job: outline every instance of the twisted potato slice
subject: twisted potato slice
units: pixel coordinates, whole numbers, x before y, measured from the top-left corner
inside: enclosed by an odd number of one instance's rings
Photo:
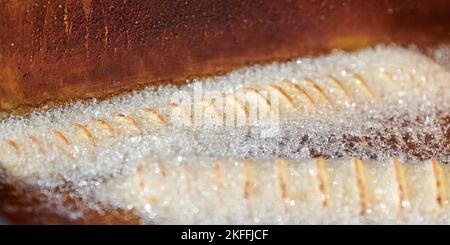
[[[220,130],[238,131],[240,126],[253,127],[261,124],[293,119],[309,119],[294,130],[302,130],[311,121],[328,118],[333,114],[344,117],[347,113],[366,113],[373,108],[387,107],[425,98],[440,111],[443,118],[447,118],[446,101],[450,75],[448,70],[422,55],[402,49],[382,47],[351,54],[338,54],[320,58],[274,65],[254,71],[245,71],[212,82],[200,81],[196,83],[204,85],[205,92],[218,92],[219,96],[202,96],[195,101],[195,85],[178,89],[174,92],[194,93],[191,101],[172,101],[169,97],[170,87],[154,93],[135,94],[125,98],[50,111],[41,115],[35,114],[27,118],[11,118],[0,122],[0,162],[2,182],[22,181],[29,185],[53,189],[70,182],[82,199],[90,198],[125,210],[134,209],[142,220],[160,223],[396,223],[447,222],[447,166],[438,164],[436,160],[415,164],[402,165],[397,161],[371,163],[359,160],[326,162],[320,159],[303,163],[282,161],[234,161],[187,160],[193,164],[182,164],[173,156],[197,154],[189,144],[195,141],[198,132],[214,133]],[[443,120],[421,142],[433,142],[432,137],[448,140],[448,121]],[[398,147],[390,132],[381,130],[381,136],[399,155],[406,150]],[[158,135],[159,131],[179,129],[186,137],[163,137],[171,134]],[[152,155],[152,148],[164,148],[164,146],[179,145],[179,148],[161,149],[159,155]],[[344,144],[355,144],[355,140],[343,135]],[[386,119],[383,125],[388,129],[394,122]],[[236,85],[223,85],[222,79],[230,83],[236,78]],[[399,137],[414,137],[414,129],[410,134]],[[396,116],[408,111],[395,111]],[[438,157],[434,154],[422,158]],[[435,136],[440,129],[442,136]],[[289,150],[300,151],[281,145]],[[447,156],[444,151],[439,157]]]
[[[28,126],[22,128],[30,134],[25,137],[20,131],[16,136],[22,140],[28,137],[24,145],[37,144],[43,146],[37,136],[27,137],[35,134],[35,128],[40,127],[39,134],[44,135],[54,135],[46,141],[55,141],[62,147],[68,147],[70,139],[75,138],[82,144],[83,139],[96,146],[98,138],[105,136],[117,137],[121,135],[144,135],[156,130],[163,125],[202,126],[255,126],[261,123],[283,119],[308,117],[314,119],[320,118],[324,115],[349,111],[366,106],[367,110],[381,103],[392,103],[392,98],[401,95],[398,102],[410,98],[429,97],[430,103],[438,103],[438,98],[445,102],[445,95],[448,88],[449,71],[423,55],[395,47],[381,48],[374,50],[367,50],[348,55],[333,55],[315,60],[305,65],[288,64],[285,69],[293,70],[286,72],[274,71],[280,73],[278,80],[268,82],[262,81],[247,84],[242,89],[240,85],[232,90],[223,91],[219,86],[204,89],[200,92],[207,93],[212,91],[216,92],[216,96],[203,95],[198,98],[192,95],[187,103],[171,102],[166,98],[159,98],[168,103],[156,105],[148,105],[145,100],[131,96],[126,105],[115,107],[113,99],[110,106],[89,105],[81,111],[68,109],[59,116],[59,112],[47,116],[52,117],[57,116],[61,119],[45,125],[42,118],[31,120]],[[15,146],[15,137],[0,137],[8,145],[18,150],[19,146]],[[89,112],[81,119],[85,122],[79,122],[80,118],[72,114]],[[244,73],[237,78],[244,80],[252,77]],[[18,120],[10,120],[4,126],[13,125]],[[202,90],[202,82],[198,81],[198,85]],[[192,92],[188,89],[180,90]]]
[[[158,223],[183,223],[194,224],[217,223],[248,224],[297,223],[444,223],[449,221],[449,187],[450,167],[435,160],[413,163],[402,163],[397,159],[379,162],[363,161],[356,159],[328,161],[319,158],[300,162],[279,159],[274,161],[243,161],[192,159],[178,160],[149,160],[137,165],[134,171],[107,184],[103,197],[107,200],[122,204],[122,208],[131,207],[145,220]]]

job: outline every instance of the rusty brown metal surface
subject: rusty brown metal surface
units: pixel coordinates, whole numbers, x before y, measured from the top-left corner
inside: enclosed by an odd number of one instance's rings
[[[192,78],[216,74],[254,63],[260,63],[325,52],[333,48],[352,49],[377,43],[395,42],[402,45],[415,44],[421,47],[427,47],[450,41],[450,2],[446,0],[410,1],[395,0],[371,1],[342,0],[334,1],[296,0],[247,1],[201,0],[196,1],[84,0],[0,0],[0,82],[0,114],[6,115],[13,111],[19,112],[28,110],[44,103],[60,102],[93,97],[101,98],[122,92],[141,88],[145,85],[158,85],[164,83],[180,83]]]

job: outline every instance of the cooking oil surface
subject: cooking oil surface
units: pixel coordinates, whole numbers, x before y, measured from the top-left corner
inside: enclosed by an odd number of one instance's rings
[[[424,162],[432,157],[442,164],[450,161],[449,125],[450,77],[445,48],[437,51],[432,59],[418,52],[391,46],[380,46],[353,53],[336,53],[326,56],[245,68],[224,76],[195,81],[181,88],[169,87],[151,89],[102,102],[93,101],[31,114],[25,118],[13,117],[0,122],[0,163],[6,182],[21,181],[48,190],[70,183],[75,189],[74,194],[87,201],[94,208],[110,205],[135,212],[146,222],[175,223],[355,223],[363,222],[388,223],[433,223],[436,219],[436,204],[435,197],[442,192],[435,184],[432,165]],[[405,184],[410,184],[412,177],[432,190],[430,196],[414,199],[414,205],[422,200],[429,209],[414,209],[414,218],[402,220],[397,216],[391,221],[386,214],[380,214],[371,221],[360,216],[377,210],[360,200],[372,200],[364,194],[364,181],[372,182],[369,193],[386,202],[384,206],[396,214],[411,201],[398,195],[398,185],[402,186],[401,174],[391,167],[394,158],[404,162],[422,162],[424,167],[406,167],[408,179]],[[323,176],[314,160],[317,156],[327,160]],[[323,206],[328,194],[330,209],[337,208],[342,211],[328,211]],[[285,188],[295,189],[294,198],[283,192]],[[352,159],[364,159],[363,165],[356,167]],[[368,174],[374,168],[371,181],[358,176]],[[289,160],[286,167],[276,161],[280,158]],[[294,212],[289,206],[302,207]],[[405,187],[416,193],[414,187]]]

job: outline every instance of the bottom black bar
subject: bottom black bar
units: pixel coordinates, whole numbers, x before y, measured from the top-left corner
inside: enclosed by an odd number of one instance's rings
[[[240,243],[250,243],[258,244],[279,241],[293,241],[297,244],[305,244],[310,242],[325,243],[345,242],[347,243],[364,244],[368,242],[425,242],[430,243],[434,239],[440,239],[446,235],[447,226],[0,226],[0,240],[3,245],[7,242],[54,242],[59,244],[69,242],[77,243],[90,242],[113,242],[129,244],[135,242],[147,242],[151,243],[158,242],[196,243],[217,244],[227,243],[231,244]]]

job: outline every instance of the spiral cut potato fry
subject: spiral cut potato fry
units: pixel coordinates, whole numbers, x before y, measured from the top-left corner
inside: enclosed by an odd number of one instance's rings
[[[358,159],[333,161],[319,159],[297,162],[283,160],[251,162],[253,161],[208,160],[195,159],[143,161],[132,174],[120,178],[106,185],[105,196],[117,203],[128,203],[148,220],[159,223],[194,224],[266,224],[333,223],[337,224],[354,223],[445,223],[449,222],[448,181],[450,174],[450,167],[433,160],[416,163],[402,163],[397,159],[392,159],[385,162],[362,161]]]
[[[52,190],[70,183],[76,196],[95,207],[110,206],[134,212],[145,222],[170,223],[429,223],[447,222],[447,165],[440,165],[437,161],[448,162],[449,141],[449,70],[421,54],[396,47],[380,47],[347,54],[339,53],[312,59],[308,58],[260,67],[247,68],[225,76],[198,81],[180,88],[166,87],[155,90],[149,90],[102,102],[91,102],[32,114],[27,117],[12,117],[0,122],[0,165],[2,182],[13,183],[17,181],[44,189]],[[249,131],[267,126],[284,131],[306,132],[304,136],[294,138],[293,142],[268,145],[272,131],[255,138],[263,144],[254,144],[247,139],[255,136]],[[405,149],[399,146],[398,137],[421,159],[438,159],[415,164],[400,164],[398,160],[386,160],[392,156],[375,147],[383,136],[387,147],[396,155],[403,156]],[[305,147],[291,145],[324,131],[323,123],[329,121],[334,135],[342,136],[342,142],[333,143],[329,137],[324,144],[311,144],[308,155],[301,154]],[[360,157],[350,161],[303,160],[322,148],[346,153],[335,157]],[[395,117],[405,117],[412,125],[419,116],[425,117],[415,128],[406,124],[394,127],[406,128],[405,132],[388,133],[385,129],[396,124]],[[355,141],[341,128],[369,123],[360,134],[373,134],[373,139],[360,137]],[[252,157],[254,161],[242,161],[250,156],[253,146],[262,152],[276,152],[271,156],[290,158],[295,160],[263,160],[263,155]],[[387,115],[375,120],[371,115],[385,110]],[[431,145],[426,155],[417,145]],[[355,160],[371,158],[375,155],[378,163]],[[416,111],[418,117],[408,115]],[[221,156],[213,159],[204,157]]]

